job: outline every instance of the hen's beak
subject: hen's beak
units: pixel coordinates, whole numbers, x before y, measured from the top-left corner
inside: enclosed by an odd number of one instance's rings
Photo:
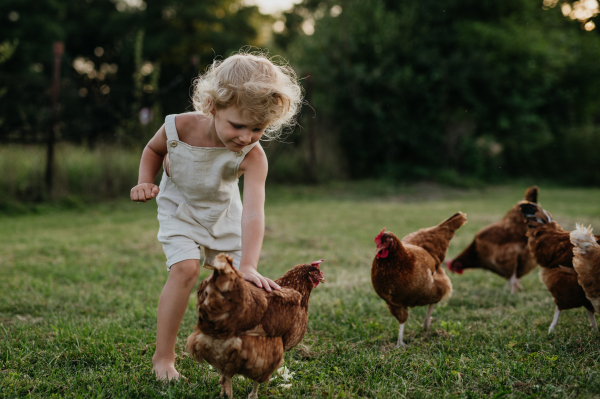
[[[324,283],[325,281],[325,279],[322,271],[320,271],[319,276],[319,280],[317,280],[321,283]]]

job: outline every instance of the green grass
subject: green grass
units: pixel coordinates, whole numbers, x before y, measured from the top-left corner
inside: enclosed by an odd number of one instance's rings
[[[327,281],[312,292],[308,331],[301,345],[286,355],[286,365],[294,374],[291,388],[283,389],[280,378],[261,386],[259,394],[265,397],[379,397],[600,397],[600,348],[583,309],[564,311],[554,335],[546,335],[555,308],[551,297],[539,280],[536,270],[522,280],[526,291],[514,296],[503,290],[505,280],[487,271],[468,271],[461,275],[451,275],[455,291],[451,299],[434,307],[432,333],[426,334],[420,327],[426,308],[412,309],[405,330],[406,350],[394,349],[398,324],[371,288],[370,267],[375,249],[373,239],[383,226],[400,235],[435,224],[459,210],[468,213],[469,223],[459,230],[449,249],[449,258],[458,253],[481,227],[500,218],[523,194],[526,185],[475,190],[452,190],[426,185],[394,188],[385,184],[365,183],[319,187],[273,188],[268,193],[266,233],[259,271],[268,276],[278,277],[295,264],[324,258],[323,270]],[[151,373],[157,301],[167,275],[161,246],[156,239],[155,203],[137,204],[121,201],[68,211],[0,218],[0,397],[142,397],[213,398],[219,394],[218,375],[205,364],[199,365],[184,353],[183,347],[194,323],[194,295],[190,300],[177,343],[177,367],[188,381],[169,384],[155,382]],[[541,187],[540,202],[569,230],[578,221],[600,226],[600,189],[570,189]],[[234,397],[245,398],[251,390],[251,381],[234,378]]]
[[[3,213],[25,211],[28,207],[22,203],[38,203],[43,200],[60,199],[76,196],[91,199],[113,198],[128,192],[132,186],[136,184],[140,158],[143,146],[136,151],[117,146],[98,146],[92,150],[87,147],[62,143],[55,146],[55,154],[53,188],[52,192],[48,191],[45,184],[46,147],[37,145],[0,145],[0,167],[3,172],[0,176],[0,189],[3,195],[0,199],[0,209]]]
[[[49,191],[45,183],[46,164],[46,147],[42,145],[7,144],[0,146],[0,168],[3,172],[0,176],[0,214],[40,213],[49,208],[59,208],[78,207],[80,202],[98,202],[121,197],[137,183],[140,158],[145,142],[133,147],[115,144],[97,145],[92,149],[86,146],[63,143],[56,144],[55,149],[53,188]],[[270,158],[269,182],[307,182],[306,164],[308,157],[304,148],[276,142],[262,144]],[[320,181],[326,181],[343,175],[337,153],[328,148],[328,157],[320,158],[317,167]],[[157,184],[162,174],[160,170],[157,179]]]

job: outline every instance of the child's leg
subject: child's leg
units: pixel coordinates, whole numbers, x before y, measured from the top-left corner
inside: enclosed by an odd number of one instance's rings
[[[153,369],[158,379],[167,379],[179,378],[179,374],[174,368],[175,356],[174,349],[178,330],[188,304],[189,297],[198,278],[200,269],[199,260],[195,259],[189,259],[173,264],[171,267],[169,276],[160,296],[158,308],[156,350],[152,360],[153,362]]]

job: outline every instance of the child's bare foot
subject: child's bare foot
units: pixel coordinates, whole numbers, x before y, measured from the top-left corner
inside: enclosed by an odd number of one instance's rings
[[[173,363],[168,361],[153,361],[153,372],[155,373],[157,380],[164,380],[166,381],[177,380],[181,377],[175,368]]]

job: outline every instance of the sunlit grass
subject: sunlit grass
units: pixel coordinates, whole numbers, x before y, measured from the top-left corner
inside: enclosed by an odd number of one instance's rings
[[[503,289],[506,280],[484,271],[468,271],[461,275],[451,275],[455,291],[451,299],[434,307],[432,333],[426,334],[420,327],[426,308],[412,309],[405,329],[406,350],[394,350],[398,325],[371,288],[370,267],[374,253],[373,237],[384,227],[400,235],[437,223],[459,210],[468,213],[469,223],[460,229],[450,247],[450,258],[466,246],[480,227],[498,218],[523,195],[526,186],[496,187],[480,190],[451,190],[429,185],[395,188],[378,182],[306,188],[273,188],[268,192],[266,235],[259,271],[268,276],[277,278],[293,265],[324,258],[322,267],[327,281],[315,289],[311,298],[308,332],[302,344],[286,355],[286,365],[293,374],[291,387],[284,389],[281,378],[261,386],[259,394],[266,397],[527,397],[598,397],[600,388],[598,335],[592,332],[583,308],[564,312],[554,335],[546,335],[554,310],[552,299],[538,279],[537,270],[522,279],[526,291],[514,296]],[[150,397],[211,398],[219,395],[218,375],[205,364],[200,365],[184,354],[183,347],[194,323],[194,296],[190,300],[177,343],[177,366],[188,379],[182,383],[166,385],[154,381],[150,371],[153,351],[157,300],[167,275],[162,249],[156,239],[157,227],[155,203],[137,204],[122,201],[89,207],[83,210],[0,218],[0,270],[0,397]],[[579,221],[600,226],[600,189],[552,189],[541,187],[540,202],[568,229]],[[253,383],[238,377],[234,381],[234,397],[246,398]]]
[[[117,146],[98,146],[93,149],[63,143],[56,145],[52,191],[48,190],[45,182],[46,164],[46,150],[45,146],[9,145],[0,146],[0,166],[3,172],[0,176],[0,189],[4,194],[0,201],[0,205],[10,201],[39,201],[76,195],[87,199],[113,198],[127,192],[137,181],[138,168],[142,149],[135,151]]]

